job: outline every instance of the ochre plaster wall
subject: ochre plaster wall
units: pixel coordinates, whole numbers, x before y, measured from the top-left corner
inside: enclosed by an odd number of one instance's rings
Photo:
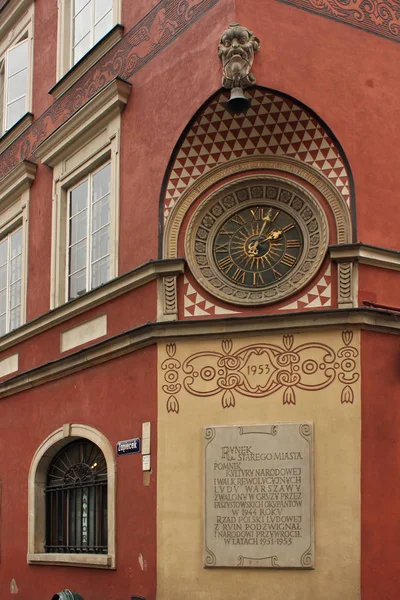
[[[222,338],[180,341],[175,344],[159,345],[159,410],[157,532],[158,540],[158,587],[157,600],[199,600],[205,598],[216,600],[238,597],[264,598],[268,589],[268,597],[289,600],[316,598],[320,600],[357,600],[360,596],[360,404],[359,336],[357,332],[326,331],[283,335],[278,333],[260,337],[233,337],[231,343]],[[315,427],[315,571],[256,569],[203,569],[203,450],[202,427],[210,425],[251,424],[312,421]],[[237,389],[263,383],[269,392],[265,376],[236,385],[235,389],[224,391],[212,375],[218,359],[230,355],[231,373],[247,373],[247,367],[260,364],[269,366],[270,382],[284,380],[283,371],[290,371],[293,383],[297,374],[300,380],[287,391],[285,384],[269,396],[255,391],[253,397],[243,395]],[[252,348],[237,371],[233,366],[237,352],[246,346]],[[217,392],[206,397],[200,393],[219,388]],[[190,364],[193,368],[194,381],[190,382]],[[272,351],[281,358],[270,361]],[[190,363],[184,362],[197,353],[197,357]],[[190,384],[195,393],[187,391]]]

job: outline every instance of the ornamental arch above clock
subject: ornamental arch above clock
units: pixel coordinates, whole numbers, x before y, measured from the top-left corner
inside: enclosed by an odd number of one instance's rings
[[[221,187],[204,199],[190,219],[185,236],[185,252],[191,272],[201,285],[214,296],[227,302],[242,305],[261,305],[279,301],[294,294],[306,285],[314,276],[323,262],[328,247],[328,225],[326,217],[318,202],[306,188],[286,178],[273,175],[256,175],[243,177]]]

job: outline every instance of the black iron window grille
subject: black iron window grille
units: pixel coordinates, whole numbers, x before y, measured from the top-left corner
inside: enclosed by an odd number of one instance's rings
[[[46,489],[46,538],[45,551],[51,553],[89,553],[106,554],[108,549],[107,542],[107,469],[106,463],[103,453],[94,443],[84,439],[79,439],[68,444],[55,456],[50,465],[48,473]]]

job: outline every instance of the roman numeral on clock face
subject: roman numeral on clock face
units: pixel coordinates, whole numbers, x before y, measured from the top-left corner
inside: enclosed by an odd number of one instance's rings
[[[239,281],[242,283],[244,283],[246,274],[244,270],[240,268],[237,268],[232,277],[235,281]]]
[[[217,243],[215,247],[215,252],[222,252],[226,253],[228,252],[229,242],[224,242],[226,243]]]
[[[225,273],[228,273],[231,268],[234,267],[234,264],[230,256],[228,256],[217,262],[219,266]]]
[[[286,266],[291,267],[294,265],[296,261],[296,257],[293,256],[287,253],[282,257],[283,258],[279,261]]]
[[[286,247],[289,248],[296,248],[301,246],[301,244],[299,240],[287,240],[286,243]]]

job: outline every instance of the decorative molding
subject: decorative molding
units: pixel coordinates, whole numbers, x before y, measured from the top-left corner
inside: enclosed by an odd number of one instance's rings
[[[354,283],[353,264],[350,262],[340,262],[338,265],[338,308],[349,308],[354,307],[357,300],[354,296]]]
[[[330,246],[329,250],[332,260],[339,263],[356,261],[361,264],[392,270],[400,271],[400,251],[359,243],[354,244],[347,244]]]
[[[15,23],[29,7],[33,4],[34,0],[6,0],[0,3],[0,39],[6,38],[6,32],[12,28]]]
[[[214,296],[226,302],[241,306],[269,304],[292,295],[308,284],[315,275],[325,257],[328,244],[328,222],[319,202],[306,188],[290,180],[270,174],[262,174],[238,178],[216,189],[200,204],[193,214],[187,227],[185,238],[185,253],[190,270],[197,281]],[[217,232],[229,216],[235,215],[237,211],[257,205],[269,206],[290,215],[302,232],[303,240],[303,248],[296,267],[292,269],[282,281],[273,282],[259,289],[242,286],[225,277],[217,266],[212,248]]]
[[[156,6],[140,21],[86,73],[64,94],[57,100],[41,115],[37,118],[27,132],[22,136],[3,153],[0,165],[0,180],[23,159],[28,159],[37,147],[41,143],[103,88],[117,78],[127,81],[141,68],[150,61],[206,11],[216,4],[219,0],[173,0],[160,0]]]
[[[128,101],[132,86],[122,79],[116,78],[95,95],[81,108],[77,111],[34,150],[34,155],[40,159],[49,166],[54,166],[65,156],[70,155],[84,143],[85,137],[90,137],[111,119],[113,115],[120,113]]]
[[[37,168],[37,164],[28,160],[24,160],[13,169],[7,176],[7,177],[0,181],[0,210],[3,210],[27,189],[30,187],[35,178]]]
[[[400,43],[400,6],[398,0],[285,0],[278,0],[278,1],[319,15],[357,28],[369,33],[372,33],[398,43]]]
[[[336,237],[339,244],[349,243],[351,238],[351,221],[350,212],[344,199],[335,186],[321,173],[317,171],[312,167],[289,157],[254,156],[234,160],[227,164],[217,166],[202,175],[190,186],[183,192],[175,204],[168,219],[165,227],[163,243],[163,257],[177,257],[179,232],[185,216],[188,210],[201,194],[228,177],[239,175],[235,182],[249,177],[246,172],[271,169],[292,174],[313,185],[324,197],[330,206],[335,218],[336,226]],[[232,181],[218,188],[218,193],[228,185],[232,185]]]
[[[69,89],[92,67],[117,43],[122,39],[124,29],[122,25],[116,25],[86,54],[48,91],[56,99],[58,99]]]
[[[163,278],[159,280],[158,293],[158,312],[157,321],[169,321],[178,319],[178,309],[177,286],[177,276],[171,275]]]
[[[49,329],[70,319],[105,303],[132,290],[142,286],[160,277],[184,273],[184,259],[175,260],[164,260],[150,261],[115,279],[93,290],[78,298],[56,308],[0,338],[0,352]]]
[[[296,390],[311,392],[327,389],[336,379],[343,385],[341,392],[341,403],[354,403],[354,393],[353,384],[359,381],[358,349],[352,346],[353,330],[342,331],[342,346],[337,352],[322,342],[308,342],[295,345],[295,336],[286,334],[282,338],[282,346],[265,342],[255,343],[234,350],[233,339],[225,339],[221,341],[222,352],[212,351],[205,351],[194,353],[181,362],[176,356],[176,344],[167,344],[166,349],[168,356],[161,365],[166,383],[161,389],[168,395],[166,408],[168,412],[179,413],[179,403],[177,396],[183,388],[187,394],[198,397],[207,397],[220,396],[223,408],[235,407],[237,394],[251,398],[264,398],[279,391],[283,391],[282,400],[284,405],[296,405]]]
[[[0,139],[0,155],[8,147],[32,124],[33,118],[33,113],[26,113],[17,123],[3,134]]]
[[[392,313],[387,310],[367,308],[358,308],[347,310],[322,310],[299,313],[264,315],[260,317],[227,317],[220,319],[173,321],[166,323],[150,323],[123,333],[94,345],[10,378],[0,384],[0,399],[49,382],[158,343],[165,343],[172,339],[176,340],[198,337],[202,339],[206,336],[214,337],[229,332],[229,336],[261,333],[265,335],[275,331],[286,335],[302,331],[311,332],[315,330],[358,328],[400,335],[400,321],[398,313]]]

